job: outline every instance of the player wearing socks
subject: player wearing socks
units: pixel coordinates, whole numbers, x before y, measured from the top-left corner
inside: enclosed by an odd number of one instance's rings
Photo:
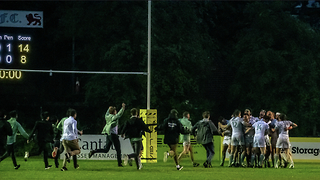
[[[229,122],[226,128],[228,129],[230,127],[232,128],[231,145],[231,154],[229,158],[229,167],[235,166],[235,157],[237,153],[237,149],[239,148],[242,152],[241,151],[240,164],[242,166],[245,155],[245,144],[243,131],[243,127],[245,123],[241,117],[241,111],[239,110],[235,110],[234,114],[233,112],[233,117]],[[237,147],[240,146],[241,146],[241,148]]]
[[[254,145],[253,143],[254,151],[254,155],[252,155],[251,160],[251,164],[255,163],[254,162],[254,159],[257,154],[259,154],[258,153],[260,149],[260,155],[258,160],[259,165],[257,166],[262,167],[264,158],[266,153],[266,147],[265,134],[266,132],[269,128],[268,124],[264,121],[258,121],[252,125],[252,129],[253,127],[255,131],[254,140]]]
[[[177,170],[181,170],[183,167],[182,165],[181,167],[178,161],[178,158],[176,150],[178,142],[179,142],[179,137],[180,133],[185,133],[185,131],[182,124],[181,123],[178,119],[178,111],[174,109],[172,109],[170,113],[168,118],[166,118],[162,124],[158,125],[155,129],[156,131],[161,130],[165,131],[164,132],[164,143],[168,145],[173,155],[174,160],[176,165]],[[165,154],[165,158],[167,155],[169,154]]]
[[[276,124],[275,128],[277,129],[275,130],[279,130],[279,135],[276,146],[275,162],[275,168],[278,168],[278,161],[280,153],[280,150],[283,148],[285,152],[286,157],[285,159],[290,162],[290,164],[289,168],[294,168],[294,165],[292,157],[288,154],[290,153],[289,149],[290,145],[289,136],[288,130],[298,127],[296,126],[298,125],[288,120],[286,120],[286,115],[282,113],[281,112],[279,119],[279,120]]]

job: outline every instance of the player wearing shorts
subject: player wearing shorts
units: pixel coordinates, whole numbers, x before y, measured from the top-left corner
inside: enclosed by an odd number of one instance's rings
[[[278,122],[277,118],[281,115],[280,114],[278,111],[276,114],[276,117],[274,117],[274,113],[273,112],[271,116],[270,114],[271,123],[269,125],[269,135],[271,138],[271,156],[272,162],[272,166],[273,168],[275,164],[274,161],[274,157],[276,150],[276,144],[278,137],[278,133],[275,129],[275,125],[277,121]],[[267,114],[268,116],[268,113]]]
[[[191,133],[187,133],[185,134],[181,134],[181,136],[180,136],[183,142],[183,146],[184,148],[182,152],[180,154],[178,158],[179,163],[183,155],[188,154],[186,153],[190,152],[190,156],[192,163],[193,161],[193,166],[195,167],[199,166],[199,163],[197,163],[194,161],[193,150],[191,145],[190,134]],[[183,118],[179,120],[183,126],[183,127],[189,131],[191,131],[192,127],[192,125],[190,119],[190,113],[188,112],[184,112],[183,114]]]
[[[161,130],[165,131],[164,132],[164,143],[168,145],[170,149],[170,151],[173,155],[174,160],[176,165],[177,170],[180,170],[184,167],[179,165],[177,153],[176,151],[179,140],[179,137],[180,133],[185,133],[185,131],[181,123],[178,119],[178,111],[174,109],[172,109],[169,115],[169,117],[164,120],[162,124],[158,125],[155,129],[156,131]],[[167,155],[170,153],[165,152],[164,161],[166,161]]]
[[[254,159],[257,154],[259,154],[258,153],[260,149],[260,153],[261,153],[258,160],[258,167],[261,168],[263,164],[263,162],[266,152],[266,147],[265,134],[266,132],[269,128],[268,124],[264,121],[258,121],[252,125],[252,129],[253,127],[255,131],[254,140],[254,145],[253,143],[254,151],[254,155],[252,155],[251,160],[252,165],[254,163]]]
[[[279,130],[279,135],[276,146],[275,164],[275,168],[278,168],[278,161],[280,153],[280,151],[282,148],[284,149],[286,158],[285,159],[290,162],[290,164],[289,168],[294,168],[294,165],[292,157],[291,158],[289,149],[290,145],[289,136],[288,130],[298,127],[296,126],[298,125],[288,120],[286,120],[286,115],[282,113],[281,113],[279,118],[279,122],[276,123],[275,128],[277,130]]]
[[[270,165],[269,158],[271,154],[272,163],[273,161],[273,157],[272,153],[273,145],[275,148],[277,134],[274,130],[274,125],[277,120],[275,119],[274,118],[274,113],[271,111],[267,111],[265,118],[268,120],[266,121],[269,126],[268,132],[265,137],[266,139],[266,148],[265,163],[265,167],[270,167]],[[271,141],[270,139],[271,137]]]
[[[246,155],[247,167],[251,167],[252,166],[251,161],[251,155],[253,151],[253,144],[254,134],[254,129],[250,127],[253,125],[250,122],[250,118],[249,114],[245,111],[243,118],[244,122],[246,123],[244,127],[244,131],[245,133],[244,135],[245,139]]]
[[[244,122],[242,118],[241,117],[241,111],[239,110],[235,110],[234,114],[233,112],[233,117],[229,122],[226,128],[228,129],[230,127],[232,128],[231,145],[231,154],[229,158],[229,167],[235,166],[235,161],[234,157],[236,156],[237,152],[237,148],[240,147],[241,151],[240,165],[242,165],[245,155],[245,146],[243,128]]]
[[[229,121],[225,119],[222,117],[220,117],[218,121],[219,121],[218,126],[218,133],[219,131],[224,138],[223,141],[222,157],[221,161],[220,166],[224,166],[224,163],[227,150],[228,150],[229,155],[231,152],[231,137],[232,133],[231,129],[229,129],[223,130],[228,123]]]

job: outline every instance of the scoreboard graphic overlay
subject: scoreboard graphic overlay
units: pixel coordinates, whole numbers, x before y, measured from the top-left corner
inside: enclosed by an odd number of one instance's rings
[[[23,73],[19,70],[10,70],[13,69],[26,69],[30,59],[30,54],[32,51],[31,43],[33,39],[30,32],[35,32],[34,28],[43,29],[43,11],[32,11],[10,10],[0,10],[0,80],[4,81],[5,79],[12,80],[18,80],[23,77]]]
[[[20,69],[24,68],[25,65],[28,64],[29,56],[31,49],[30,43],[32,40],[31,36],[14,35],[8,34],[0,34],[0,68],[9,69],[16,69],[16,68]],[[20,79],[22,76],[22,72],[20,71],[4,70],[0,70],[0,80],[3,79]]]

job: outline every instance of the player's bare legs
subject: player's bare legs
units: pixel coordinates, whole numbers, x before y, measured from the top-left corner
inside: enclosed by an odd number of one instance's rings
[[[189,150],[191,145],[190,144],[186,144],[188,145],[185,145],[183,150],[180,154],[178,158],[179,162],[180,160],[181,159],[183,155],[188,154]],[[191,158],[193,162],[193,155]]]
[[[229,159],[229,167],[235,166],[233,165],[235,164],[234,157],[236,156],[237,152],[237,146],[233,146],[232,144],[231,149],[231,153]]]

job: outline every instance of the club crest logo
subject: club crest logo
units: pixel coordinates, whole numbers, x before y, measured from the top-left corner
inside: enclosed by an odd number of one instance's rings
[[[32,25],[37,25],[37,23],[40,27],[41,25],[41,16],[38,15],[40,14],[34,14],[34,15],[30,13],[31,14],[26,15],[26,18],[29,23],[26,25],[30,25],[32,22],[33,24]]]

